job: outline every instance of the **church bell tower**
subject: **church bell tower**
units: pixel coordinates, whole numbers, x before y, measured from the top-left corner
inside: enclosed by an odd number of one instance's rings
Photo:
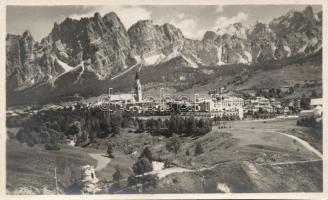
[[[137,70],[135,77],[135,96],[136,102],[141,102],[142,100],[142,92],[141,85],[138,72]]]

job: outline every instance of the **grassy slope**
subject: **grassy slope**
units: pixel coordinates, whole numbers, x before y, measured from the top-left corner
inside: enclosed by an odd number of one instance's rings
[[[287,120],[285,121],[278,121],[265,123],[261,122],[236,122],[228,123],[227,126],[231,126],[233,128],[219,129],[213,128],[213,131],[198,139],[185,143],[184,145],[177,155],[177,160],[185,165],[191,163],[193,167],[199,168],[211,166],[214,164],[230,161],[257,161],[259,160],[271,163],[272,162],[290,161],[301,160],[318,159],[313,153],[304,148],[300,144],[296,143],[291,139],[279,134],[272,133],[269,131],[280,131],[289,133],[291,129],[295,128],[296,120]],[[196,143],[201,143],[204,150],[204,153],[194,158],[189,158],[184,154],[188,150],[193,154]]]
[[[218,183],[223,183],[227,185],[232,192],[295,192],[306,191],[311,192],[318,191],[322,191],[322,161],[307,163],[287,164],[275,166],[269,164],[273,163],[291,161],[314,160],[319,159],[313,153],[303,148],[303,146],[284,136],[272,133],[270,131],[278,131],[290,133],[292,129],[299,129],[295,126],[296,120],[287,120],[285,121],[272,121],[266,123],[260,122],[233,122],[226,125],[234,127],[230,129],[215,130],[201,138],[184,143],[182,148],[177,155],[175,161],[187,167],[192,168],[210,167],[217,163],[216,168],[197,173],[172,174],[161,180],[159,187],[154,192],[208,192],[217,192],[216,188]],[[185,153],[188,148],[192,155],[196,145],[199,141],[202,145],[204,153],[196,157],[192,156],[188,157]],[[202,184],[200,175],[204,176],[205,180]],[[317,138],[316,144],[320,143]],[[288,178],[286,180],[286,174],[288,174]]]
[[[218,183],[224,184],[229,188],[231,192],[236,193],[244,192],[248,193],[265,192],[317,192],[322,191],[322,161],[318,161],[311,163],[301,163],[290,165],[273,166],[269,165],[263,165],[235,162],[222,164],[214,169],[196,173],[188,173],[172,174],[161,180],[159,186],[152,192],[173,193],[218,193],[217,187]],[[250,171],[249,166],[253,166],[256,170]]]
[[[62,146],[62,149],[58,151],[45,151],[43,145],[38,145],[33,147],[29,147],[14,140],[7,140],[6,168],[7,178],[7,189],[11,191],[20,187],[34,187],[40,189],[44,187],[50,190],[54,191],[55,186],[54,175],[54,167],[57,166],[57,173],[59,180],[59,187],[61,188],[70,185],[75,179],[80,177],[80,167],[87,164],[95,166],[96,162],[83,151],[79,149],[66,146]],[[71,172],[71,177],[69,177],[69,173],[65,173],[65,167],[69,168]]]
[[[45,151],[42,146],[28,147],[9,139],[7,145],[7,189],[11,190],[20,186],[30,185],[40,189],[46,186],[50,190],[54,188],[53,169],[55,160],[58,166],[58,175],[61,180],[66,180],[64,176],[64,166],[70,166],[74,178],[79,176],[79,166],[86,164],[97,164],[86,153],[105,153],[108,142],[113,144],[115,158],[103,169],[95,173],[99,179],[111,180],[115,165],[119,165],[122,174],[126,179],[131,173],[130,168],[137,158],[124,153],[125,146],[129,143],[138,154],[148,144],[156,160],[166,158],[182,166],[196,169],[218,165],[212,169],[197,173],[188,173],[172,174],[161,180],[157,189],[153,191],[158,193],[177,192],[217,192],[216,187],[218,182],[226,184],[234,192],[318,191],[322,190],[322,163],[318,162],[278,166],[272,166],[267,163],[318,159],[315,155],[291,139],[278,134],[270,133],[270,131],[279,131],[289,133],[294,129],[298,129],[295,120],[284,120],[286,121],[250,122],[242,121],[226,123],[229,128],[218,130],[214,127],[212,132],[200,138],[181,137],[182,145],[177,155],[166,151],[165,144],[167,139],[161,136],[152,136],[147,133],[136,134],[127,129],[123,129],[120,135],[110,138],[98,139],[99,145],[93,144],[89,147],[97,147],[96,149],[88,148],[83,149],[68,147],[63,147],[59,152]],[[201,143],[205,153],[194,157],[194,150],[197,143]],[[207,177],[205,182],[201,184],[200,174]],[[252,174],[251,167],[257,170],[258,174]],[[191,156],[185,156],[188,149]],[[288,174],[288,180],[284,177]],[[318,140],[313,140],[320,144]]]
[[[227,75],[225,73],[224,75],[218,74],[218,77],[208,80],[208,83],[201,85],[196,85],[192,88],[176,93],[180,95],[185,94],[187,95],[197,93],[206,94],[211,89],[223,87],[227,90],[240,90],[249,89],[253,87],[262,88],[280,88],[287,85],[287,86],[296,84],[297,83],[303,83],[307,80],[322,80],[322,67],[320,63],[310,61],[300,64],[293,64],[270,70],[262,68],[255,70],[251,70],[243,73]],[[308,95],[311,94],[312,89],[315,89],[317,92],[322,93],[322,88],[316,87],[318,88],[303,88],[297,89],[292,97],[300,97],[304,92]],[[243,82],[239,83],[231,83],[237,77],[242,77]]]

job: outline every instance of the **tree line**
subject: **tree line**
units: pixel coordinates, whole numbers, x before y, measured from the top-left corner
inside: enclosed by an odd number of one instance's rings
[[[30,145],[39,144],[53,144],[64,142],[68,139],[75,141],[77,146],[82,146],[94,142],[95,138],[102,138],[115,135],[120,133],[121,128],[133,127],[133,119],[131,114],[127,112],[116,112],[114,113],[104,112],[97,108],[77,108],[73,109],[69,108],[64,108],[64,109],[41,111],[23,122],[21,124],[23,128],[17,133],[16,137],[19,141],[24,142]]]
[[[154,135],[162,135],[168,137],[172,136],[174,134],[189,136],[201,136],[211,131],[212,123],[210,119],[199,119],[192,117],[184,117],[173,115],[168,119],[154,119],[142,120],[134,117],[132,113],[123,111],[109,112],[102,111],[98,108],[94,108],[76,107],[75,109],[69,108],[54,110],[41,111],[38,113],[19,123],[22,127],[16,135],[16,139],[31,146],[35,144],[46,144],[45,148],[51,150],[58,150],[58,143],[63,143],[69,141],[74,141],[75,146],[84,146],[94,142],[96,138],[114,137],[115,135],[120,134],[122,128],[134,128],[137,133],[147,131]]]
[[[137,123],[136,132],[142,132],[147,131],[154,135],[162,135],[167,137],[171,137],[174,133],[178,135],[185,136],[200,136],[206,134],[212,130],[212,122],[210,119],[200,118],[199,119],[192,116],[188,117],[184,117],[177,115],[171,115],[168,119],[162,120],[161,118],[155,119],[151,118],[146,120],[137,119]]]

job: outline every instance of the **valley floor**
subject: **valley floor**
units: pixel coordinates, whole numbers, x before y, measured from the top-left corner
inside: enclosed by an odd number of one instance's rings
[[[160,161],[167,159],[175,165],[166,169],[160,169],[161,162],[154,163],[155,170],[150,173],[159,175],[158,187],[150,189],[149,193],[190,193],[239,192],[318,192],[322,191],[322,142],[318,133],[311,129],[296,126],[296,119],[282,119],[266,121],[235,121],[226,123],[227,128],[221,129],[215,126],[211,132],[201,137],[180,137],[181,146],[177,154],[167,151],[165,145],[168,139],[162,136],[152,136],[146,132],[137,134],[127,129],[122,130],[120,135],[110,138],[98,139],[96,144],[92,144],[88,148],[70,147],[64,145],[58,152],[44,150],[42,144],[31,147],[23,145],[12,139],[7,139],[7,191],[11,194],[24,193],[26,189],[39,194],[54,191],[54,167],[57,167],[57,171],[61,188],[65,188],[75,180],[80,174],[79,167],[87,164],[95,166],[97,179],[111,181],[116,166],[120,167],[123,185],[132,172],[131,168],[137,157],[145,146],[149,146],[155,160]],[[111,159],[105,156],[108,142],[112,142],[114,158]],[[203,153],[194,156],[195,148],[198,143],[202,145]],[[133,148],[133,154],[126,154],[125,149],[128,144]]]

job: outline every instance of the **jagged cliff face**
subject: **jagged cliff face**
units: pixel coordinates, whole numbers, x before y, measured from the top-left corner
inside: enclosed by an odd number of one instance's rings
[[[106,14],[103,18],[97,13],[91,18],[84,18],[80,20],[73,20],[68,18],[60,24],[55,23],[51,33],[39,43],[34,41],[30,33],[26,31],[22,36],[8,35],[6,40],[7,56],[7,78],[8,84],[14,88],[30,85],[50,79],[72,69],[82,63],[86,66],[89,71],[96,74],[99,79],[103,79],[126,69],[135,62],[130,55],[130,40],[125,28],[115,13]]]
[[[25,32],[22,36],[8,34],[6,41],[6,70],[7,86],[8,90],[21,89],[47,81],[55,80],[60,76],[80,67],[81,73],[88,72],[98,79],[106,79],[118,74],[139,63],[145,66],[152,66],[167,62],[175,58],[180,62],[172,62],[179,67],[187,67],[196,68],[206,65],[211,66],[238,63],[248,64],[275,59],[280,59],[301,54],[311,54],[321,49],[322,41],[322,12],[315,14],[310,6],[302,12],[291,11],[267,24],[259,22],[250,27],[239,23],[232,24],[227,27],[220,27],[215,31],[207,31],[202,40],[192,40],[184,37],[182,32],[172,24],[157,25],[148,20],[139,21],[127,30],[115,13],[109,13],[102,17],[98,12],[93,17],[76,20],[68,18],[59,24],[55,23],[51,33],[39,42],[35,42],[29,32]],[[71,81],[75,83],[80,81],[81,74],[76,81]]]
[[[311,53],[320,49],[322,44],[322,19],[319,18],[318,15],[314,14],[312,9],[309,5],[303,12],[289,11],[287,15],[276,18],[269,24],[270,28],[274,31],[277,37],[279,45],[284,47],[284,49],[288,52],[287,56],[305,53]],[[277,58],[281,58],[281,51],[277,51]]]
[[[52,49],[49,47],[42,48],[39,43],[36,43],[33,39],[30,33],[27,30],[22,36],[12,35],[8,34],[6,41],[6,73],[7,83],[8,89],[13,89],[22,88],[26,87],[31,86],[36,83],[44,81],[62,72],[64,69],[59,68],[54,61],[53,57],[51,55]]]
[[[126,69],[132,60],[130,56],[130,41],[125,28],[115,13],[109,13],[102,17],[97,13],[91,18],[84,18],[78,21],[67,18],[61,25],[55,24],[53,30],[45,40],[45,43],[55,44],[56,55],[63,61],[73,67],[85,60],[90,60],[91,69],[100,77],[106,77],[110,75]]]
[[[276,18],[268,24],[257,22],[253,27],[245,27],[242,23],[237,23],[219,29],[215,32],[211,31],[206,32],[201,43],[198,47],[197,55],[203,63],[208,65],[219,64],[243,63],[248,64],[256,62],[262,62],[266,60],[281,59],[301,54],[309,54],[319,51],[322,47],[322,12],[315,14],[310,5],[303,12],[289,11],[286,15]]]
[[[166,57],[177,49],[181,47],[184,39],[182,32],[171,24],[165,24],[161,26],[155,25],[152,21],[148,20],[143,20],[138,22],[129,28],[128,33],[131,43],[131,48],[133,53],[136,57],[141,59],[147,65],[155,64],[156,62],[163,61]]]

